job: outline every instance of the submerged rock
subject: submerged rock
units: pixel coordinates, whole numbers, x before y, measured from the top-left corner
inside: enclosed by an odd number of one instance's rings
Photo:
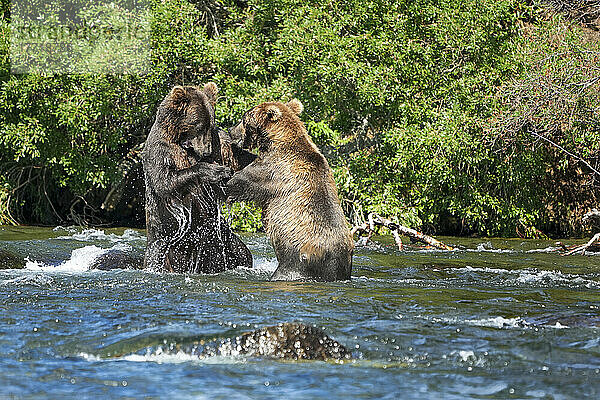
[[[0,270],[7,269],[21,269],[25,268],[26,263],[23,257],[21,257],[5,249],[0,249]]]
[[[117,250],[112,250],[101,255],[93,261],[89,268],[90,269],[106,270],[121,269],[143,269],[143,256],[129,252]]]
[[[275,326],[264,327],[241,335],[233,339],[228,340],[220,344],[216,350],[206,346],[202,351],[202,355],[217,355],[230,356],[245,355],[249,356],[291,360],[309,360],[348,359],[352,356],[345,346],[327,336],[323,330],[319,328],[299,323],[283,323]]]
[[[299,323],[282,323],[275,326],[269,326],[244,333],[237,337],[221,339],[208,339],[202,334],[202,339],[188,340],[185,336],[177,337],[171,334],[166,337],[161,334],[147,336],[143,335],[115,342],[102,348],[99,353],[98,357],[116,358],[125,356],[150,357],[172,356],[181,357],[196,357],[201,360],[209,359],[215,357],[245,357],[295,361],[300,360],[313,360],[317,361],[338,360],[347,360],[352,358],[350,351],[343,345],[326,335],[322,329]],[[155,341],[155,345],[149,344]]]

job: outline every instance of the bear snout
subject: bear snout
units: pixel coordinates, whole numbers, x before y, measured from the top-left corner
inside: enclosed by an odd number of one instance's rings
[[[242,147],[245,135],[245,131],[244,126],[242,121],[235,126],[229,130],[229,135],[233,144],[237,145],[238,147]]]

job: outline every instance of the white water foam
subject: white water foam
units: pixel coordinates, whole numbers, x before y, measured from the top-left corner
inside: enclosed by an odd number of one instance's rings
[[[446,271],[451,272],[480,272],[500,274],[508,274],[515,273],[515,271],[513,271],[505,269],[498,268],[480,267],[475,267],[468,266],[460,268],[446,269]]]
[[[253,266],[248,268],[249,267],[238,266],[237,268],[225,272],[226,275],[231,274],[238,277],[251,279],[268,280],[277,268],[278,266],[277,258],[271,258],[253,255]]]
[[[464,351],[466,350],[462,350],[458,351],[454,351],[450,353],[451,355],[458,354],[458,355],[463,362],[476,359],[475,354],[472,350]]]
[[[460,249],[448,250],[439,249],[435,248],[428,248],[411,250],[407,248],[408,249],[402,250],[406,252],[417,253],[451,253],[456,251],[460,251]]]
[[[106,234],[104,230],[94,229],[85,229],[78,233],[75,229],[56,227],[53,231],[62,230],[67,230],[72,235],[64,236],[60,236],[55,239],[64,240],[72,240],[83,241],[85,242],[102,240],[109,241],[114,243],[123,242],[146,240],[146,236],[132,229],[126,229],[121,236],[113,233]]]
[[[564,274],[560,271],[552,270],[553,271],[541,270],[543,271],[535,270],[524,270],[520,271],[516,282],[523,283],[542,283],[546,282],[573,285],[573,284],[582,285],[588,288],[596,288],[600,287],[600,283],[596,281],[585,279],[580,276],[572,274]]]
[[[193,361],[199,361],[200,357],[197,355],[185,353],[181,351],[174,353],[163,353],[160,348],[154,353],[149,352],[143,355],[136,354],[132,354],[120,357],[119,359],[126,361],[135,362],[154,362],[160,364],[166,363],[171,364],[183,363]]]
[[[490,241],[478,244],[476,249],[467,249],[464,251],[471,252],[479,252],[498,253],[502,253],[502,254],[506,253],[508,254],[515,253],[518,251],[506,249],[497,249],[493,247],[492,243]]]
[[[88,353],[80,352],[82,353],[77,354],[77,356],[82,358],[86,361],[94,362],[98,361],[102,361],[102,358],[98,357],[100,356],[90,354]]]
[[[558,320],[554,325],[548,325],[548,327],[558,329],[565,329],[570,327],[566,325],[562,325]]]
[[[487,359],[486,355],[482,354],[478,355],[472,350],[452,350],[449,355],[459,362],[478,367],[483,367],[487,364]],[[448,358],[445,354],[442,358]]]
[[[44,274],[35,274],[31,275],[22,275],[9,280],[1,281],[0,284],[12,286],[37,286],[35,287],[50,286],[54,282],[53,278]]]
[[[85,353],[79,353],[78,357],[90,362],[113,361],[117,360],[124,361],[145,363],[149,362],[161,364],[177,364],[191,362],[196,362],[204,364],[229,364],[246,363],[245,357],[227,356],[216,355],[208,356],[187,353],[180,351],[175,353],[165,352],[159,347],[153,352],[149,350],[144,354],[131,354],[119,357],[102,358],[96,355]]]
[[[369,277],[362,275],[360,276],[351,276],[351,281],[355,282],[359,282],[363,283],[368,282],[387,282],[391,281],[389,279],[377,278]]]
[[[465,320],[464,322],[471,325],[484,327],[505,328],[516,328],[525,326],[527,323],[523,319],[519,317],[511,318],[506,318],[498,316],[499,317],[490,318],[469,320]]]
[[[242,267],[238,267],[237,269],[247,271],[252,271],[258,273],[273,273],[277,269],[278,265],[277,259],[275,258],[255,257],[253,261],[253,267],[249,268]]]
[[[560,247],[554,246],[550,246],[542,249],[534,249],[526,251],[528,253],[554,253],[561,249]]]
[[[506,328],[519,328],[529,325],[521,317],[507,318],[499,316],[497,317],[479,319],[466,319],[439,317],[421,317],[432,321],[451,324],[465,324],[482,327],[489,327],[501,329]]]
[[[455,318],[420,316],[419,317],[436,323],[457,324],[465,324],[480,327],[488,327],[500,329],[517,328],[531,328],[535,326],[543,326],[547,328],[562,329],[566,329],[570,327],[557,322],[553,325],[541,324],[532,324],[520,317],[506,318],[500,316],[480,319],[465,319]]]
[[[437,253],[441,252],[443,253],[456,252],[465,252],[488,253],[492,253],[511,254],[518,253],[519,251],[508,249],[498,249],[494,248],[490,241],[478,244],[476,248],[474,249],[455,248],[455,249],[451,251],[433,248],[418,249],[412,250],[408,247],[405,251],[419,253]]]
[[[514,282],[521,284],[546,284],[550,283],[555,284],[582,285],[588,288],[600,288],[600,282],[584,278],[575,274],[565,274],[558,270],[540,270],[533,268],[514,270],[501,269],[497,268],[479,267],[472,267],[468,266],[466,267],[449,270],[449,272],[479,272],[510,275],[515,275]]]
[[[107,253],[112,250],[126,251],[130,251],[133,249],[129,245],[122,243],[118,243],[110,248],[106,249],[98,247],[94,245],[85,246],[81,248],[75,249],[71,252],[71,257],[58,265],[49,265],[45,263],[26,259],[25,269],[33,271],[58,272],[81,272],[88,271],[93,262],[99,257]]]

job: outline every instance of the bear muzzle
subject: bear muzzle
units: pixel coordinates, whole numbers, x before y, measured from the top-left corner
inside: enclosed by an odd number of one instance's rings
[[[213,152],[212,149],[211,137],[205,138],[201,136],[195,136],[197,137],[186,139],[181,143],[181,147],[194,157],[200,159],[198,160],[212,159]]]
[[[229,130],[229,135],[231,139],[232,143],[239,147],[242,147],[244,141],[245,135],[245,131],[243,122],[241,122]]]

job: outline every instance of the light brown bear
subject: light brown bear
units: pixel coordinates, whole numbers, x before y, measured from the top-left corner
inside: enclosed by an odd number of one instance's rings
[[[263,211],[263,222],[276,254],[279,266],[272,276],[272,280],[310,280],[329,281],[350,279],[354,244],[341,208],[331,170],[326,160],[312,141],[298,116],[303,110],[302,104],[295,99],[285,104],[280,102],[269,102],[258,105],[245,113],[241,122],[231,130],[232,141],[243,149],[258,149],[258,157],[249,165],[233,175],[227,184],[226,193],[231,201],[254,201]]]

